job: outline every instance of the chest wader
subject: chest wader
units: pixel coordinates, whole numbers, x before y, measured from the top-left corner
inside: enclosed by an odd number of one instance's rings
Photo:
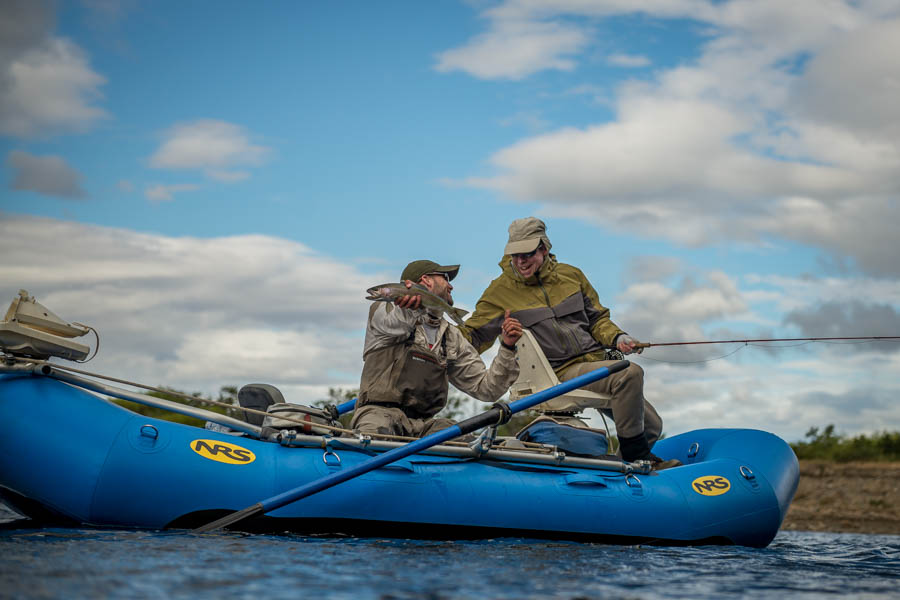
[[[413,335],[406,342],[371,352],[365,359],[361,383],[360,397],[361,405],[369,404],[400,407],[410,418],[430,418],[446,406],[448,395],[447,363],[435,350],[413,343]],[[446,355],[446,338],[442,337],[441,344]]]

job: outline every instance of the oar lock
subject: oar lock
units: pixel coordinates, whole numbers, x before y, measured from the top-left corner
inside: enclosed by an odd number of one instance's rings
[[[496,426],[508,423],[512,416],[512,411],[508,403],[502,401],[498,401],[492,404],[492,408],[497,408],[499,411],[498,422],[497,420]]]

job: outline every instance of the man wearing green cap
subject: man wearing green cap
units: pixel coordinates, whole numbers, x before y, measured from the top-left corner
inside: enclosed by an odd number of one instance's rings
[[[358,400],[351,427],[364,432],[416,437],[424,436],[454,424],[453,420],[433,417],[447,404],[449,384],[482,401],[493,402],[505,393],[518,376],[518,367],[515,357],[515,344],[521,335],[521,323],[507,315],[499,324],[498,333],[501,337],[501,348],[488,369],[476,350],[460,332],[458,328],[428,309],[420,307],[422,297],[414,291],[393,303],[375,302],[370,309],[364,344],[364,363]],[[443,266],[428,260],[419,260],[408,264],[400,278],[409,288],[416,282],[449,304],[453,305],[451,281],[458,273],[459,265]]]
[[[606,349],[616,349],[625,355],[635,351],[637,342],[610,319],[610,311],[600,304],[597,293],[580,270],[570,265],[557,262],[543,222],[533,216],[513,221],[509,228],[509,236],[500,265],[503,273],[491,283],[476,305],[476,310],[460,331],[482,352],[492,345],[499,332],[504,315],[510,314],[531,331],[560,380],[564,381],[612,363]],[[585,424],[573,416],[588,407],[597,408],[615,421],[622,456],[626,461],[649,460],[659,469],[681,465],[677,460],[663,461],[651,453],[651,448],[662,432],[662,421],[656,410],[643,396],[643,369],[633,363],[626,369],[585,387],[608,398],[608,400],[559,398],[540,404],[539,409],[565,417],[565,422]]]

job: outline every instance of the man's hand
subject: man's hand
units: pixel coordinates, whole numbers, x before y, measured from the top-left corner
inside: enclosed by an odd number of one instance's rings
[[[421,295],[415,294],[417,295],[405,295],[394,302],[399,308],[411,309],[415,310],[421,307]],[[404,283],[408,289],[412,287],[414,283],[410,280],[406,280]]]
[[[508,346],[515,346],[516,343],[522,335],[522,325],[517,319],[510,317],[510,310],[505,310],[505,317],[502,326],[502,334],[501,339],[504,344]]]
[[[626,334],[618,337],[616,341],[616,345],[618,350],[627,355],[633,352],[637,352],[639,355],[643,350],[643,348],[636,348],[636,346],[639,342]]]

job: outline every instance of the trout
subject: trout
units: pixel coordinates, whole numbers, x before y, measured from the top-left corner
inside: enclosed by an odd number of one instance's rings
[[[443,299],[436,295],[420,284],[414,284],[408,289],[404,283],[385,283],[367,289],[366,300],[393,302],[406,295],[417,295],[421,297],[421,306],[428,309],[437,314],[444,313],[458,325],[463,325],[463,317],[469,312],[464,310],[453,307]]]

